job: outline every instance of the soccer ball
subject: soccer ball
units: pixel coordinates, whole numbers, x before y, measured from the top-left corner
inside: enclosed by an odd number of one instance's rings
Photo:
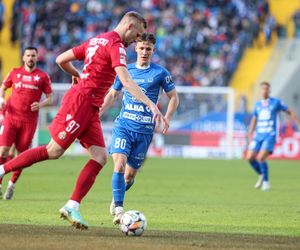
[[[141,236],[146,229],[147,227],[147,221],[145,216],[141,212],[133,210],[128,210],[130,211],[125,212],[121,219],[120,224],[120,228],[123,233],[130,236]]]

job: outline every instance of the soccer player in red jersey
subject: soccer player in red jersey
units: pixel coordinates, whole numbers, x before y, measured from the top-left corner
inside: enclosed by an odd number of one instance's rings
[[[37,126],[39,109],[49,105],[52,103],[52,91],[50,78],[47,73],[37,68],[38,50],[34,47],[28,47],[24,49],[23,59],[24,65],[19,68],[15,68],[8,74],[0,88],[0,106],[1,110],[5,106],[5,114],[0,131],[0,164],[5,163],[8,159],[10,148],[14,143],[18,152],[20,153],[26,150],[30,147]],[[15,184],[21,174],[22,168],[14,170],[3,198],[8,200],[12,198],[14,190]],[[8,88],[12,88],[12,93],[7,104],[4,99],[5,92]],[[44,92],[47,97],[41,101],[41,97]]]
[[[12,171],[22,168],[28,167],[34,163],[49,159],[58,159],[77,137],[83,146],[89,151],[90,159],[86,164],[79,175],[73,192],[68,202],[59,211],[61,216],[69,221],[75,228],[82,229],[87,229],[88,225],[83,219],[79,211],[79,206],[81,201],[91,188],[99,172],[106,163],[107,155],[100,120],[99,110],[109,89],[112,85],[117,74],[124,87],[137,99],[143,102],[149,107],[153,114],[153,121],[161,125],[165,128],[169,126],[167,122],[157,107],[143,92],[132,79],[129,74],[126,65],[126,53],[125,48],[141,36],[147,26],[145,19],[137,12],[132,11],[126,13],[113,31],[107,32],[90,39],[78,46],[64,52],[57,57],[56,62],[63,70],[71,75],[73,85],[65,95],[62,101],[61,106],[49,129],[51,136],[51,140],[47,146],[43,146],[28,150],[22,153],[11,161],[0,166],[0,176]],[[71,62],[76,60],[80,60],[84,61],[84,65],[81,75]]]

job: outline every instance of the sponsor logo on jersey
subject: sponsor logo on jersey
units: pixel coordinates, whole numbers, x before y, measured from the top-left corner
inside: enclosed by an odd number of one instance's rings
[[[66,119],[66,121],[70,121],[68,120],[72,119],[72,115],[71,114],[67,114]]]
[[[127,103],[125,106],[125,109],[128,110],[136,111],[140,112],[144,112],[144,108],[143,105],[139,105]]]
[[[19,88],[23,87],[22,86],[22,82],[17,82],[19,83],[15,83],[14,85],[16,89]]]
[[[29,84],[21,83],[23,82],[19,82],[14,84],[15,88],[15,89],[20,88],[24,88],[37,90],[39,89],[38,86],[33,85]]]
[[[32,80],[32,76],[23,75],[22,80],[25,82],[31,82]]]
[[[58,137],[60,140],[64,140],[66,137],[67,133],[65,131],[61,131],[58,135]]]
[[[39,75],[35,75],[34,77],[34,81],[39,81],[40,80],[40,76]]]
[[[123,115],[124,118],[135,121],[143,123],[150,123],[152,119],[153,118],[149,116],[145,116],[133,114],[126,112],[124,112]]]

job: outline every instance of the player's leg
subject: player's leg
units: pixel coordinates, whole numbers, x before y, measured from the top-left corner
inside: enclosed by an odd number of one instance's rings
[[[127,192],[133,185],[135,181],[135,177],[138,171],[138,170],[134,168],[127,164],[125,170],[125,181],[126,186],[125,188]]]
[[[125,179],[125,192],[129,190],[133,185],[135,181],[135,177],[137,173],[137,170],[131,167],[127,164],[126,163],[124,179]],[[115,203],[113,198],[112,201],[110,205],[110,213],[111,215],[115,215],[115,207],[116,209]]]
[[[14,142],[15,142],[10,148],[8,154],[10,155],[14,155],[15,148],[17,151],[21,153],[28,149],[31,146],[33,137],[36,129],[37,123],[31,122],[27,122],[17,121],[15,122],[16,130],[16,137]],[[8,183],[8,184],[4,197],[5,200],[9,200],[13,197],[15,189],[16,184],[21,175],[23,169],[21,168],[16,170],[12,172],[12,175]]]
[[[9,151],[9,147],[4,146],[0,146],[0,164],[4,164],[7,160],[8,153]],[[3,195],[2,184],[3,178],[0,178],[0,197],[1,199]]]
[[[84,131],[79,137],[81,143],[88,151],[90,155],[90,160],[86,164],[78,176],[76,184],[71,196],[69,200],[64,207],[60,209],[60,213],[62,217],[68,220],[75,228],[82,229],[88,229],[88,224],[82,217],[79,211],[79,207],[82,200],[89,191],[93,185],[98,174],[106,163],[107,159],[107,155],[105,147],[104,137],[102,131],[99,121],[99,115],[95,114],[88,118],[89,124]]]
[[[272,153],[273,152],[276,141],[276,140],[275,136],[268,136],[263,142],[261,148],[261,149],[257,156],[257,160],[259,161],[262,174],[263,174],[263,179],[262,190],[264,191],[268,191],[270,188],[269,175],[269,171],[268,166],[267,159]]]
[[[249,145],[246,157],[250,165],[253,169],[258,175],[258,179],[254,186],[255,189],[257,189],[261,187],[263,182],[263,175],[260,168],[260,165],[257,159],[256,158],[258,153],[256,153],[260,150],[261,144],[261,142],[257,140],[253,140]]]
[[[13,143],[16,137],[16,130],[14,124],[12,124],[11,119],[8,118],[10,117],[6,117],[3,121],[3,122],[0,129],[0,166],[7,162],[7,159],[10,147]],[[3,180],[1,173],[0,174],[0,197],[2,198],[3,193],[2,188],[2,178]]]
[[[98,174],[106,163],[107,158],[106,151],[105,147],[94,146],[90,146],[88,149],[91,158],[90,159],[79,174],[75,187],[71,196],[69,200],[65,205],[65,206],[60,209],[61,216],[68,220],[75,228],[83,230],[88,228],[88,224],[82,217],[79,211],[79,207],[82,200],[89,191],[93,185],[95,181]]]
[[[258,154],[257,158],[260,164],[261,171],[263,176],[262,190],[264,191],[268,191],[270,189],[269,176],[269,171],[268,166],[267,159],[270,154],[270,152],[264,149],[262,149]]]
[[[126,163],[127,161],[127,157],[125,154],[121,153],[113,153],[112,156],[114,164],[114,171],[112,177],[112,189],[113,199],[115,206],[115,217],[113,221],[114,224],[119,224],[121,218],[123,214],[123,205],[125,194],[126,186],[124,176]]]
[[[125,180],[124,178],[125,168],[127,161],[127,157],[130,153],[132,148],[132,143],[134,139],[131,131],[125,129],[120,127],[114,127],[112,134],[112,140],[110,150],[114,164],[114,169],[112,177],[112,193],[114,205],[111,204],[110,209],[110,213],[116,217],[112,220],[114,224],[118,224],[120,220],[123,213],[123,205],[125,194]]]
[[[152,139],[152,134],[142,134],[135,132],[130,132],[131,144],[131,149],[129,154],[127,158],[127,165],[131,167],[129,168],[128,166],[128,173],[127,178],[128,182],[134,180],[137,171],[142,165],[144,161],[150,144]],[[118,205],[115,200],[115,205],[116,207],[115,212],[115,216],[114,223],[118,222],[117,214],[118,212]],[[125,176],[125,180],[122,184],[124,183],[124,189],[122,189],[123,193],[123,201],[124,199],[126,188],[126,178]],[[123,167],[124,161],[119,164],[119,166]],[[131,168],[134,170],[130,171],[130,169]],[[128,174],[132,174],[131,176]]]

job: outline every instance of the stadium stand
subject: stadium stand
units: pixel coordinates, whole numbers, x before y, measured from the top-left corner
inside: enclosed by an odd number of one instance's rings
[[[53,63],[57,54],[66,49],[85,40],[94,35],[112,29],[122,14],[130,9],[135,9],[143,12],[149,23],[149,31],[156,33],[157,37],[157,50],[154,60],[167,67],[170,71],[177,85],[198,86],[226,86],[236,68],[244,48],[251,45],[259,27],[259,21],[266,13],[265,0],[231,0],[183,1],[185,0],[167,1],[146,0],[140,1],[133,0],[129,1],[116,0],[105,3],[97,0],[82,0],[78,1],[66,0],[42,1],[16,0],[15,5],[21,10],[13,16],[20,23],[19,34],[22,47],[31,44],[37,46],[40,52],[40,66],[50,74],[54,82],[68,82],[69,78]],[[134,52],[133,47],[128,51],[129,62],[134,61]]]

